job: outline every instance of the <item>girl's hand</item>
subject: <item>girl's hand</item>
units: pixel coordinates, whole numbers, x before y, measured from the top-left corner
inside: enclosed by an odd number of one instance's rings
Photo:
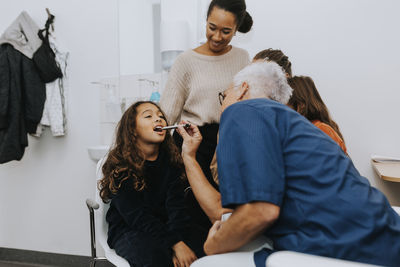
[[[174,254],[172,258],[173,264],[173,266],[176,267],[180,267],[179,262],[175,255]]]
[[[200,132],[197,126],[192,124],[191,123],[190,127],[185,129],[181,124],[185,124],[189,122],[183,121],[181,121],[179,126],[177,129],[178,133],[182,136],[183,140],[182,149],[182,157],[185,158],[186,156],[195,158],[197,150],[202,140],[202,137]]]
[[[174,251],[173,260],[174,267],[190,267],[190,266],[197,258],[193,251],[182,241],[181,241],[177,243],[172,247],[173,251]]]

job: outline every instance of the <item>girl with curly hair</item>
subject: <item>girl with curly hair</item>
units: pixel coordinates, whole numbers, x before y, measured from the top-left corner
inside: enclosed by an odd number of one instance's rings
[[[154,102],[142,101],[134,104],[124,113],[117,127],[116,139],[102,167],[104,177],[99,182],[100,196],[104,202],[110,202],[110,207],[105,218],[109,224],[108,235],[108,243],[110,247],[115,249],[116,253],[125,258],[133,266],[189,266],[197,257],[202,255],[202,241],[192,237],[188,226],[190,218],[185,214],[183,181],[185,177],[182,159],[168,131],[157,131],[156,128],[168,126],[162,110]],[[197,251],[197,256],[193,251]]]

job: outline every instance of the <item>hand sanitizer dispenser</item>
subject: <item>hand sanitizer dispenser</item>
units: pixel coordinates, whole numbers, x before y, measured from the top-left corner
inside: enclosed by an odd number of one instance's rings
[[[158,83],[159,82],[151,81],[153,88],[150,98],[150,101],[152,101],[156,103],[158,103],[160,100],[160,94],[158,90]]]

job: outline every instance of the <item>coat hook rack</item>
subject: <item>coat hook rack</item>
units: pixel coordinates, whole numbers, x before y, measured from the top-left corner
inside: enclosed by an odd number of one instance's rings
[[[54,32],[54,26],[53,21],[55,16],[51,14],[49,8],[45,8],[46,12],[48,16],[48,21],[50,21],[51,30]]]

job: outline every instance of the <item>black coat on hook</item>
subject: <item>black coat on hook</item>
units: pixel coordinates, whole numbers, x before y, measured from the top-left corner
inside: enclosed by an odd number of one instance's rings
[[[45,84],[42,82],[32,61],[21,53],[13,48],[10,44],[4,44],[0,46],[0,113],[0,164],[14,160],[20,160],[28,143],[27,133],[36,133],[37,126],[41,119],[46,97]]]
[[[56,60],[54,51],[52,49],[49,42],[49,29],[51,25],[54,31],[53,25],[55,16],[51,14],[46,7],[46,11],[48,14],[48,18],[45,25],[44,29],[39,30],[38,35],[40,39],[41,39],[43,43],[39,48],[34,54],[32,58],[37,68],[39,74],[43,82],[47,83],[52,82],[58,78],[63,78],[62,72]]]

